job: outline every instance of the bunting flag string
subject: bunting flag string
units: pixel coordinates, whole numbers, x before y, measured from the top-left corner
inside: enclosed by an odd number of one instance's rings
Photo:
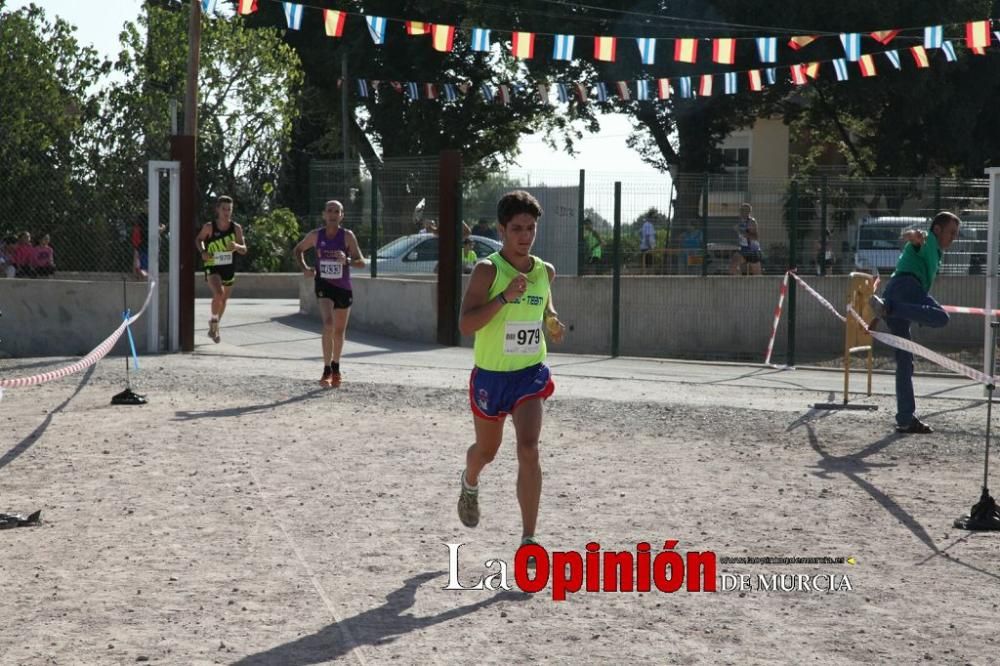
[[[873,52],[863,46],[864,39],[885,46],[896,40],[910,40],[908,47],[921,68],[919,53],[912,41],[922,41],[922,50],[941,49],[949,63],[958,58],[955,49],[956,41],[972,53],[983,56],[994,38],[1000,41],[1000,31],[993,32],[993,18],[966,22],[934,25],[919,28],[896,28],[862,32],[824,33],[788,37],[786,47],[794,52],[804,49],[819,41],[838,37],[848,62],[860,62],[863,54],[875,56],[885,52],[895,70],[900,68],[898,50]],[[342,37],[346,18],[350,16],[363,17],[375,45],[385,45],[388,24],[401,24],[409,36],[431,35],[431,47],[442,53],[453,52],[456,26],[425,21],[376,16],[318,7],[309,4],[267,0],[281,3],[288,30],[301,30],[305,15],[315,10],[321,11],[325,33],[331,37]],[[659,38],[651,35],[625,40],[636,43],[641,64],[651,67],[657,63],[656,52],[660,42],[672,42],[674,62],[690,65],[697,64],[699,47],[704,41],[711,44],[711,61],[716,64],[731,65],[737,64],[738,42],[753,40],[760,64],[773,64],[779,61],[778,37],[767,35],[751,37],[720,36]],[[533,59],[539,35],[553,39],[553,60],[573,61],[576,35],[510,30],[512,55],[519,59]],[[593,59],[599,62],[616,62],[619,35],[594,36]],[[470,31],[472,51],[489,52],[505,42],[491,42],[492,28],[472,27]],[[237,15],[246,16],[259,12],[259,0],[235,0]],[[218,0],[200,0],[206,14],[216,15]],[[769,68],[763,71],[771,86],[774,78]],[[799,68],[808,77],[812,70]],[[842,76],[842,69],[835,69],[835,75]],[[861,71],[871,70],[868,64]]]
[[[656,81],[656,99],[662,101],[670,99],[673,93],[684,99],[713,96],[716,92],[716,76],[721,76],[724,95],[736,94],[741,90],[740,74],[746,73],[745,91],[758,92],[764,90],[764,77],[768,86],[778,83],[778,67],[763,70],[730,71],[697,75],[697,86],[693,84],[694,76],[607,82],[597,82],[592,92],[597,102],[606,103],[618,99],[622,101],[652,101],[651,82]],[[387,86],[413,101],[442,99],[451,102],[459,99],[458,91],[465,95],[471,89],[468,83],[427,83],[386,81]],[[792,84],[799,86],[807,85],[809,80],[821,78],[824,65],[830,67],[837,83],[849,80],[848,58],[792,64],[786,68]],[[489,103],[510,104],[514,95],[536,94],[543,103],[549,104],[550,85],[539,82],[533,90],[521,84],[497,84],[483,83],[479,89],[483,99]],[[857,62],[861,76],[867,78],[877,76],[876,56],[884,55],[895,70],[903,70],[898,50],[893,49],[877,53],[862,54]],[[558,103],[569,103],[574,96],[580,103],[587,103],[591,93],[581,82],[556,82],[554,86]],[[909,48],[916,69],[925,69],[931,66],[929,54],[921,44]],[[379,81],[357,80],[358,98],[372,98],[380,88]],[[945,60],[951,62],[958,58],[954,45],[950,40],[944,40],[940,50]],[[968,50],[974,53],[982,49],[975,47]],[[446,27],[435,25],[429,29]]]

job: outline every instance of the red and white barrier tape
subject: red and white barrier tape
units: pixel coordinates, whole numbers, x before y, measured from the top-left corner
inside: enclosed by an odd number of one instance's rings
[[[945,305],[941,307],[947,312],[961,314],[971,314],[985,316],[1000,316],[1000,310],[987,310],[983,308],[977,308],[958,306]]]
[[[796,274],[790,271],[789,274],[823,305],[844,323],[846,320],[845,316],[839,313],[839,312],[830,302],[817,292],[800,277]]]
[[[128,326],[140,318],[146,309],[150,302],[155,282],[150,282],[148,292],[144,303],[139,312],[127,319],[107,338],[97,347],[78,362],[60,369],[32,376],[13,379],[0,379],[0,392],[4,388],[19,388],[44,383],[58,379],[80,371],[94,364],[107,355]]]
[[[984,373],[946,357],[912,341],[898,336],[868,329],[864,321],[852,307],[848,306],[849,312],[873,338],[888,346],[900,349],[922,357],[941,366],[985,385],[996,384],[996,378],[992,378]]]
[[[867,324],[849,304],[846,309],[873,338],[888,346],[906,351],[922,357],[943,367],[985,385],[996,384],[998,379],[975,369],[948,358],[910,340],[886,333],[870,330]],[[777,323],[781,313],[781,305],[787,289],[787,279],[789,274],[823,305],[842,321],[847,321],[827,300],[793,272],[788,271],[783,283],[771,339],[769,343],[765,364],[769,364]],[[947,312],[987,315],[987,310],[980,308],[968,308],[956,306],[942,306]],[[994,310],[993,314],[1000,315],[1000,310]]]
[[[771,359],[778,326],[782,312],[783,304],[785,298],[788,290],[789,276],[789,272],[786,272],[780,287],[778,302],[774,312],[774,318],[771,335],[769,341],[766,352],[765,365],[771,365]]]

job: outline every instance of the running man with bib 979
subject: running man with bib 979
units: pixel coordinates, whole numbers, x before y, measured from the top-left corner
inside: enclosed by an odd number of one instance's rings
[[[461,522],[468,527],[476,527],[480,517],[478,498],[480,472],[494,459],[501,444],[506,416],[511,415],[516,433],[518,462],[517,495],[522,517],[522,545],[534,543],[542,480],[538,448],[543,418],[543,401],[555,391],[550,371],[545,363],[547,352],[545,333],[556,343],[563,341],[566,328],[559,320],[552,302],[551,285],[555,277],[554,267],[531,254],[542,210],[539,202],[528,192],[514,191],[502,196],[496,207],[503,240],[502,248],[475,265],[462,303],[459,326],[463,335],[474,335],[475,366],[471,373],[469,390],[476,440],[466,453],[466,467],[462,475],[458,511]]]

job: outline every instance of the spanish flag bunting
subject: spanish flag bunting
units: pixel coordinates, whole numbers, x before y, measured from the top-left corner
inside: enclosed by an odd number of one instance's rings
[[[814,36],[793,36],[789,41],[788,46],[794,50],[798,50],[807,46],[818,38]]]
[[[820,69],[820,63],[818,62],[805,63],[805,73],[809,78],[816,79],[819,77]]]
[[[435,84],[431,83],[425,83],[424,85],[425,97],[428,99],[437,99],[438,95],[437,90]]]
[[[407,34],[412,36],[421,35],[426,35],[431,33],[431,24],[426,22],[412,21],[405,21]]]
[[[752,91],[761,91],[763,86],[762,84],[761,71],[756,69],[748,71],[749,86]]]
[[[986,55],[986,51],[985,47],[970,47],[969,51],[977,55]]]
[[[800,64],[795,64],[790,67],[790,71],[793,83],[800,86],[806,84],[807,80],[804,70],[804,65]]]
[[[876,70],[874,60],[871,54],[864,54],[859,60],[859,66],[863,77],[871,77],[876,75]]]
[[[675,46],[674,55],[675,61],[690,63],[695,63],[697,58],[697,40],[692,38],[675,39]]]
[[[659,99],[668,99],[670,96],[670,90],[669,79],[665,78],[659,78],[657,81],[658,91],[658,95]]]
[[[713,62],[721,64],[734,64],[735,60],[735,40],[731,38],[719,38],[713,40]]]
[[[711,96],[713,91],[713,75],[707,74],[701,76],[698,91],[699,96],[705,96],[703,97]]]
[[[534,40],[536,34],[529,32],[514,32],[512,42],[512,51],[514,56],[520,59],[529,59],[533,58]]]
[[[238,0],[238,13],[242,15],[248,15],[257,12],[258,8],[257,0]]]
[[[431,26],[432,44],[434,49],[440,52],[452,52],[454,39],[455,27],[450,25],[434,24]]]
[[[929,59],[925,48],[921,44],[910,48],[910,50],[913,56],[915,63],[918,68],[925,68],[929,67]]]
[[[326,35],[330,37],[342,37],[346,16],[346,12],[335,10],[331,10],[323,9],[324,28]]]
[[[989,45],[990,41],[989,20],[970,22],[966,24],[966,44],[970,49],[985,47]]]
[[[594,58],[599,61],[614,62],[616,58],[616,38],[612,37],[596,36],[594,43]]]
[[[870,33],[871,37],[882,44],[887,45],[899,34],[900,30],[885,30],[881,31],[877,31]]]

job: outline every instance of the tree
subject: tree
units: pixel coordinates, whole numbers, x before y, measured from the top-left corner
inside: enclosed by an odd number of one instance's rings
[[[422,174],[434,164],[413,162],[392,170],[392,176],[402,181],[387,198],[388,180],[383,164],[401,158],[435,158],[443,150],[459,150],[463,153],[467,179],[479,180],[516,154],[519,135],[541,129],[571,148],[575,131],[569,124],[573,117],[593,121],[591,108],[573,103],[564,114],[532,93],[540,79],[533,75],[503,47],[488,54],[474,52],[464,29],[456,32],[453,52],[440,53],[431,48],[428,36],[410,37],[397,22],[390,24],[384,45],[374,46],[363,17],[350,15],[341,38],[331,39],[324,34],[321,21],[305,21],[301,30],[286,32],[284,38],[300,56],[307,79],[288,168],[297,174],[285,198],[290,202],[305,202],[307,162],[312,159],[344,157],[354,151],[360,154],[383,196],[387,229],[397,234],[408,229],[410,214],[419,199],[427,199],[429,209],[436,209],[436,179]],[[445,7],[429,0],[377,0],[364,2],[364,14],[450,22],[457,26],[519,22],[518,12],[491,3],[457,2]],[[469,92],[455,101],[411,99],[399,83],[470,83]],[[264,2],[248,22],[256,26],[285,26],[285,19],[278,4]],[[510,85],[511,103],[486,102],[479,92],[481,84]],[[341,139],[341,95],[348,95],[351,150],[345,151]],[[354,85],[356,79],[379,82],[367,98],[358,97]],[[340,82],[342,58],[348,62],[348,81]],[[347,2],[337,7],[359,12],[361,3]]]
[[[36,236],[49,232],[59,247],[84,247],[88,240],[79,215],[90,206],[94,191],[84,185],[84,166],[87,149],[95,144],[89,129],[99,120],[101,95],[91,83],[108,72],[110,65],[99,57],[94,49],[81,46],[73,35],[74,27],[59,19],[50,22],[40,8],[32,5],[14,12],[4,12],[0,5],[0,43],[4,47],[0,62],[0,156],[0,233],[6,236],[26,229]],[[66,253],[60,255],[60,268],[69,268],[90,257]]]
[[[235,197],[238,216],[252,217],[271,208],[281,174],[282,156],[289,144],[302,76],[297,57],[273,29],[248,31],[241,21],[203,19],[199,83],[198,185],[206,195],[230,194]],[[126,23],[121,34],[122,50],[114,66],[125,78],[112,86],[102,144],[107,147],[105,169],[134,174],[143,174],[147,160],[168,156],[171,100],[183,100],[186,70],[187,11],[172,11],[147,4],[138,24]],[[206,216],[211,214],[211,195],[204,202]]]

